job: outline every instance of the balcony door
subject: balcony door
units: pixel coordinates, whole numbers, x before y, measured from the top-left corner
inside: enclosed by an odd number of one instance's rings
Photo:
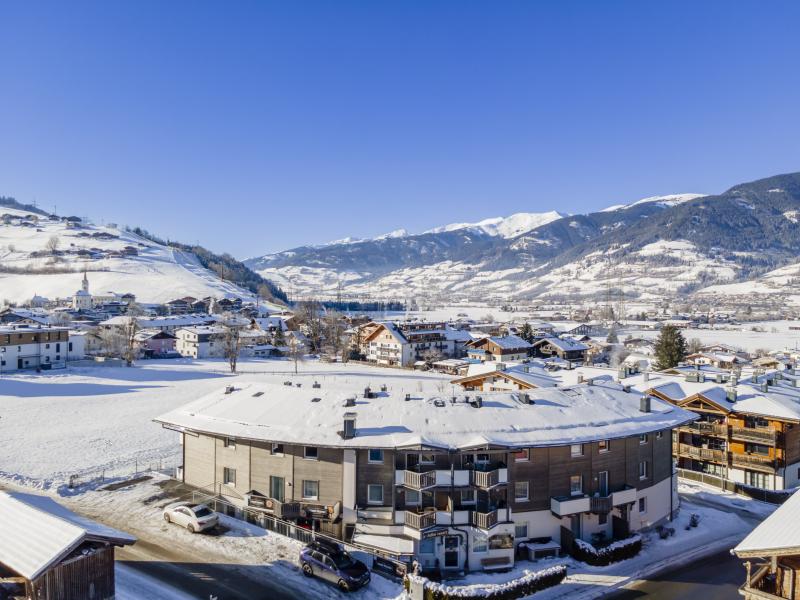
[[[598,489],[600,497],[604,497],[608,496],[608,475],[609,475],[608,471],[600,471],[599,474],[599,480]]]
[[[444,541],[445,550],[444,555],[444,568],[459,568],[459,550],[460,538],[457,536],[445,536]]]
[[[270,476],[270,497],[280,502],[284,502],[284,478],[280,477]]]

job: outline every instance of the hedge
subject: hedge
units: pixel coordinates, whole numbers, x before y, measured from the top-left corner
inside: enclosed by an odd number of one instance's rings
[[[640,551],[642,547],[642,538],[637,534],[622,540],[617,541],[600,548],[596,548],[591,544],[582,540],[576,539],[574,542],[573,557],[578,560],[594,566],[604,566],[636,556]]]
[[[526,570],[523,576],[505,583],[497,584],[477,584],[469,586],[449,586],[431,581],[424,577],[411,574],[407,575],[404,584],[406,590],[410,590],[410,582],[421,583],[424,588],[424,600],[459,600],[470,599],[493,600],[512,600],[528,596],[537,592],[559,584],[566,576],[567,570],[565,565],[557,565],[540,571],[532,572]]]

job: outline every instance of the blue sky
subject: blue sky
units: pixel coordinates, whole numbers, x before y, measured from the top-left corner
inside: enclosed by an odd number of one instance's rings
[[[0,12],[0,193],[66,213],[140,226],[162,235],[243,257],[349,236],[373,236],[401,227],[417,231],[448,223],[528,211],[586,212],[656,194],[721,191],[736,183],[800,168],[799,2],[231,2],[79,2],[4,2]]]

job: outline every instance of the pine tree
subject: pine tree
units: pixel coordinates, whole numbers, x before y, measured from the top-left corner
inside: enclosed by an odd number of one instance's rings
[[[285,338],[282,327],[282,324],[280,324],[276,327],[273,339],[273,345],[280,347],[285,345]]]
[[[534,334],[532,328],[529,323],[526,322],[522,327],[519,334],[521,338],[529,343],[533,343],[534,339]]]
[[[654,351],[656,359],[655,370],[661,370],[674,367],[684,360],[687,355],[686,341],[680,331],[675,327],[671,325],[665,325],[662,329],[656,341]]]
[[[616,328],[612,327],[609,331],[606,341],[607,343],[614,344],[619,342],[618,336],[616,330]]]

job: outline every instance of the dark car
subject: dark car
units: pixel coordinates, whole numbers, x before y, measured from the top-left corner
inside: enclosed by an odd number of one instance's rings
[[[370,574],[366,565],[362,562],[355,559],[338,544],[317,540],[304,547],[300,554],[300,561],[303,572],[307,577],[316,576],[334,583],[344,592],[353,591],[367,585],[370,581]]]

